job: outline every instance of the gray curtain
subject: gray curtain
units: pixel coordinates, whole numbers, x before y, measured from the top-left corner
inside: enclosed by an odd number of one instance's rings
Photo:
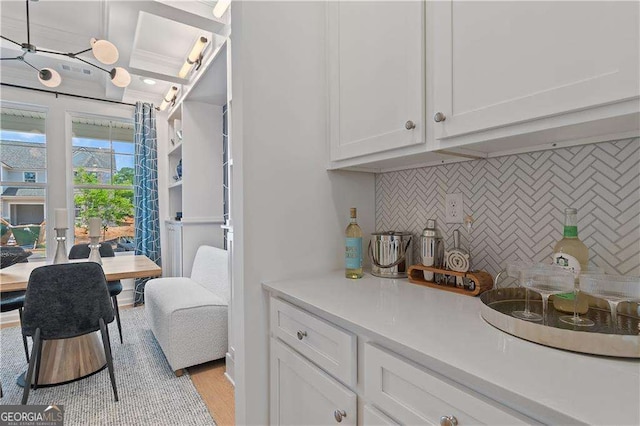
[[[157,264],[161,265],[159,212],[158,195],[157,160],[156,115],[152,104],[137,102],[135,110],[134,136],[135,150],[134,200],[135,208],[135,253],[145,255]],[[137,279],[135,285],[135,292],[134,305],[144,304],[144,288],[148,278],[146,279]]]

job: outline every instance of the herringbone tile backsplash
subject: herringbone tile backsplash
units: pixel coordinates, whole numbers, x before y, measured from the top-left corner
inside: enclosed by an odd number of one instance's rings
[[[378,174],[376,178],[376,227],[378,231],[409,231],[414,234],[413,253],[415,263],[420,263],[420,236],[428,218],[435,218],[448,248],[453,245],[452,230],[460,229],[463,248],[471,250],[472,268],[486,270],[494,276],[507,259],[528,259],[549,263],[553,246],[562,236],[564,207],[577,207],[579,237],[590,248],[590,261],[611,273],[640,275],[640,138],[595,144],[430,167]],[[446,193],[463,193],[464,213],[473,215],[475,220],[469,237],[464,224],[445,224],[444,202]]]

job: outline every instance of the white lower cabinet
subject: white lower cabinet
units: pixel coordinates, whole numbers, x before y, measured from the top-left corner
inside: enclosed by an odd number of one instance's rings
[[[272,299],[270,306],[270,316],[271,330],[275,336],[340,381],[348,386],[356,386],[356,338],[354,334],[340,328],[290,304],[278,299]]]
[[[363,426],[395,426],[399,424],[397,423],[381,412],[375,408],[370,405],[365,405],[363,408],[363,417],[362,422]]]
[[[182,222],[167,221],[166,224],[167,246],[168,252],[164,258],[165,261],[163,265],[164,269],[163,277],[181,277],[183,272],[183,261],[182,259],[183,251]]]
[[[406,361],[387,351],[367,343],[364,352],[364,379],[365,397],[372,403],[403,424],[438,424],[446,426],[477,424],[503,425],[529,424],[531,420],[482,396],[438,376],[427,369]]]
[[[335,380],[326,373],[278,339],[271,338],[270,393],[270,421],[272,425],[328,425],[338,423],[346,425],[357,425],[357,398],[356,394]]]
[[[270,421],[272,425],[326,425],[338,423],[350,425],[418,425],[425,424],[447,426],[478,424],[501,425],[536,424],[534,420],[442,375],[379,346],[367,335],[345,329],[273,296],[270,300]],[[357,339],[365,343],[359,345],[364,354],[357,358]],[[358,419],[357,400],[360,400],[362,418]]]

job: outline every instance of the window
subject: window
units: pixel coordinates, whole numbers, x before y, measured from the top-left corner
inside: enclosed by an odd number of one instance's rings
[[[23,177],[23,182],[28,182],[32,183],[36,182],[37,175],[36,172],[24,172]]]
[[[0,114],[0,208],[1,213],[0,226],[0,245],[4,247],[19,246],[32,252],[31,259],[45,256],[46,243],[45,236],[46,188],[46,155],[45,112],[17,108],[1,107]]]
[[[83,117],[73,117],[72,122],[72,148],[74,187],[75,221],[75,243],[88,242],[88,218],[99,217],[103,222],[103,233],[101,241],[110,243],[116,251],[134,251],[134,215],[133,194],[134,162],[133,123],[129,121]]]

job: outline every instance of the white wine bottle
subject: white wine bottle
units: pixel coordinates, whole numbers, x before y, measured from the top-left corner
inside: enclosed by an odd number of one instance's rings
[[[354,279],[363,278],[362,258],[362,231],[357,223],[356,212],[356,208],[350,208],[350,222],[345,231],[346,240],[345,249],[345,274],[346,278]]]
[[[560,266],[572,272],[577,282],[579,276],[582,270],[586,270],[589,259],[589,248],[578,238],[577,219],[577,209],[573,208],[566,208],[565,213],[563,238],[554,246],[552,260],[555,265]],[[574,293],[565,293],[553,296],[553,305],[556,310],[569,313],[573,313],[574,309]],[[577,312],[582,315],[588,311],[588,301],[586,295],[581,293],[578,295]]]

